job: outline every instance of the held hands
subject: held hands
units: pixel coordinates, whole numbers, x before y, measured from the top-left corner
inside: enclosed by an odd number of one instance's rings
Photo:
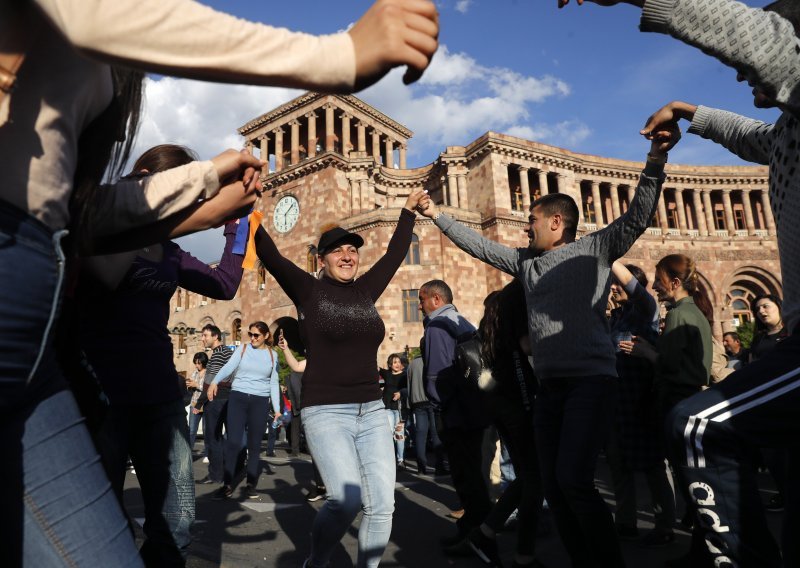
[[[404,206],[404,208],[412,212],[416,210],[422,213],[426,205],[430,202],[430,198],[428,195],[427,190],[418,189],[410,193]]]
[[[433,2],[426,0],[377,0],[348,32],[353,42],[356,58],[356,79],[355,90],[361,90],[376,82],[394,67],[406,65],[408,68],[403,78],[405,84],[413,83],[420,78],[429,64],[438,46],[438,13]]]
[[[681,119],[692,121],[698,106],[680,101],[673,101],[662,107],[648,118],[646,124],[640,133],[649,140],[653,140],[655,134],[669,129],[671,124],[675,124]]]
[[[681,130],[676,122],[668,122],[660,125],[658,130],[651,131],[646,136],[651,142],[651,146],[649,154],[654,157],[663,156],[676,145],[681,138]]]

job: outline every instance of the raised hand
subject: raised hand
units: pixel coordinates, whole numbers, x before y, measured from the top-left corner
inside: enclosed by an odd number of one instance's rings
[[[348,32],[353,42],[356,56],[356,90],[361,90],[376,82],[393,68],[405,64],[408,68],[403,79],[405,83],[409,84],[419,79],[429,64],[438,46],[438,14],[434,3],[428,0],[377,0]]]
[[[665,130],[665,125],[675,123],[681,119],[692,120],[697,109],[696,105],[680,101],[674,101],[669,103],[661,108],[648,118],[646,124],[640,133],[649,140],[653,140],[654,133]]]
[[[404,206],[407,209],[411,211],[419,210],[419,205],[421,201],[427,197],[427,190],[418,189],[410,193]]]
[[[654,130],[650,138],[652,140],[651,145],[650,154],[655,156],[664,155],[676,145],[681,138],[681,131],[676,121],[661,124],[658,130]]]
[[[236,181],[240,181],[251,190],[255,187],[253,184],[260,184],[257,174],[267,163],[253,156],[245,150],[238,151],[233,149],[229,149],[211,159],[216,170],[221,185]]]

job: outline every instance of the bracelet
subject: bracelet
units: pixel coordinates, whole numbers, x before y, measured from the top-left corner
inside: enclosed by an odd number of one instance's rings
[[[440,217],[444,214],[443,213],[442,211],[438,211],[432,218],[432,220],[435,222]]]
[[[657,164],[663,165],[667,163],[668,159],[668,154],[665,153],[663,156],[654,156],[648,152],[647,157],[647,161],[652,163]]]

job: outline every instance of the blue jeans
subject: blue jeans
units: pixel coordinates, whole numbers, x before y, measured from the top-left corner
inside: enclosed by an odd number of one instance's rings
[[[195,496],[192,466],[192,456],[188,441],[188,430],[185,411],[181,398],[173,401],[156,404],[111,407],[106,424],[98,436],[99,449],[113,488],[122,502],[127,457],[130,457],[135,468],[145,509],[145,521],[143,527],[146,538],[140,552],[147,566],[183,566],[191,543],[190,529],[195,517]]]
[[[224,481],[226,485],[232,486],[237,475],[238,464],[243,447],[243,442],[246,438],[247,454],[247,483],[256,486],[260,472],[260,453],[261,441],[267,424],[270,407],[270,397],[253,395],[232,390],[228,402],[226,429]]]
[[[64,268],[60,237],[23,212],[0,201],[0,445],[3,449],[3,465],[0,469],[0,500],[3,504],[3,528],[0,532],[2,563],[9,566],[142,566],[125,518],[113,493],[73,397],[68,391],[55,359],[51,334],[57,319]]]
[[[319,511],[313,525],[310,567],[326,566],[335,547],[347,530],[360,510],[364,512],[359,531],[357,568],[378,567],[391,533],[396,471],[392,441],[393,432],[389,429],[384,406],[380,399],[374,402],[309,406],[302,409],[302,418],[309,447],[327,490],[327,501]]]
[[[195,442],[199,426],[204,417],[203,413],[195,414],[191,411],[191,405],[188,415],[189,442],[189,446],[192,451],[194,451]],[[204,430],[204,439],[205,437],[205,428]]]

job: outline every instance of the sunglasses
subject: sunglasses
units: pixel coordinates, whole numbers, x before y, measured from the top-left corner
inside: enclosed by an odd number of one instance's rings
[[[262,337],[262,334],[258,333],[256,333],[248,332],[248,336],[251,338],[257,338]]]

